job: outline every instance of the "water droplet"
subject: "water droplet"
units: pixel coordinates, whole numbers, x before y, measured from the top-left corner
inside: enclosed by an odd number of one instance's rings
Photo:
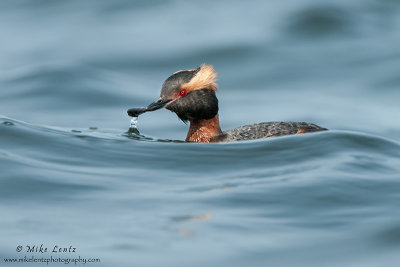
[[[132,117],[131,121],[130,122],[130,129],[137,129],[137,127],[138,117]]]
[[[138,117],[132,117],[132,118],[130,122],[130,126],[128,132],[131,133],[135,134],[139,134],[139,130],[137,128]]]

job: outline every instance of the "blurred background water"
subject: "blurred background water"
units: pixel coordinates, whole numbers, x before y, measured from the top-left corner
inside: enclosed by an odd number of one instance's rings
[[[2,267],[19,265],[3,262],[6,258],[61,256],[48,253],[15,252],[18,245],[75,246],[78,252],[61,254],[67,258],[101,258],[95,266],[397,266],[400,261],[400,142],[400,2],[396,0],[332,1],[207,1],[150,0],[80,1],[21,0],[0,2],[0,212],[0,255]],[[329,128],[329,132],[227,144],[182,144],[188,127],[167,110],[145,114],[138,119],[141,135],[127,134],[130,118],[125,114],[128,108],[147,105],[158,97],[162,82],[174,71],[196,67],[204,62],[213,65],[219,74],[220,121],[223,129],[264,121],[308,121]]]

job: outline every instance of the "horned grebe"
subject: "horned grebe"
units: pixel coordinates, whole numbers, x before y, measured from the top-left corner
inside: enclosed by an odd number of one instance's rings
[[[189,121],[190,125],[186,140],[188,142],[201,142],[205,143],[216,142],[227,142],[258,139],[279,136],[327,130],[317,125],[303,122],[266,122],[244,126],[230,130],[225,131],[221,131],[218,116],[218,100],[216,96],[217,85],[216,80],[217,74],[214,70],[213,66],[202,64],[199,68],[195,69],[178,71],[173,74],[163,83],[160,98],[155,102],[144,108],[132,108],[127,111],[129,116],[136,117],[145,112],[149,111],[153,111],[164,107],[169,110],[176,113],[179,118],[185,122]]]

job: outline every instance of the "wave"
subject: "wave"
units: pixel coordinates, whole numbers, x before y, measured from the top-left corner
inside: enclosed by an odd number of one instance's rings
[[[34,125],[22,121],[0,116],[0,140],[2,144],[2,151],[17,151],[22,154],[40,155],[48,159],[57,154],[53,158],[71,158],[78,159],[85,154],[85,157],[80,163],[87,161],[87,163],[102,162],[107,165],[111,157],[116,166],[127,166],[136,160],[144,166],[151,167],[154,162],[159,162],[158,167],[167,169],[171,168],[171,161],[178,159],[182,163],[181,170],[206,166],[208,171],[223,172],[223,167],[236,169],[245,161],[246,169],[269,168],[280,166],[288,166],[313,161],[318,162],[322,161],[328,165],[343,161],[348,161],[350,157],[361,164],[358,168],[356,162],[346,166],[353,171],[357,171],[363,168],[390,169],[381,158],[386,158],[396,160],[400,160],[400,146],[399,142],[383,137],[365,133],[346,131],[336,131],[332,130],[325,132],[232,143],[210,144],[201,144],[180,142],[175,140],[165,140],[117,129],[75,129]]]

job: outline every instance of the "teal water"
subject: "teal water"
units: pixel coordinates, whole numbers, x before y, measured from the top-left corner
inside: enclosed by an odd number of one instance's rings
[[[0,54],[0,254],[1,266],[41,266],[47,263],[9,263],[6,259],[61,257],[65,259],[101,259],[89,266],[396,266],[400,260],[400,126],[399,122],[400,76],[400,3],[396,1],[284,1],[277,2],[251,1],[78,1],[58,2],[44,1],[5,1],[0,4],[0,28],[2,35]],[[223,129],[264,121],[309,121],[331,129],[325,132],[227,144],[192,144],[183,142],[188,127],[169,111],[163,110],[142,115],[138,122],[139,133],[129,132],[130,118],[125,114],[128,108],[147,105],[158,97],[162,82],[174,71],[195,67],[204,62],[214,65],[219,77],[220,120]],[[52,252],[55,246],[76,248],[74,252]],[[43,245],[48,252],[27,251],[27,247]],[[67,265],[63,262],[51,262],[48,266]]]

